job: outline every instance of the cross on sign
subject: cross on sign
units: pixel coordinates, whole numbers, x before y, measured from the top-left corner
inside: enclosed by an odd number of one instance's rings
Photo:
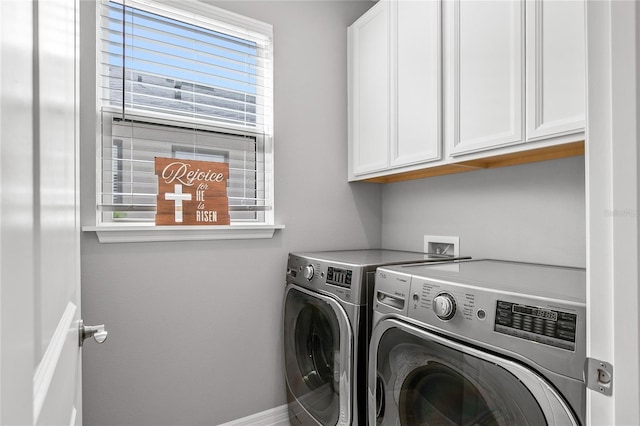
[[[192,194],[189,193],[185,194],[182,193],[182,185],[177,183],[174,187],[174,193],[165,193],[165,200],[173,200],[175,203],[175,222],[179,223],[183,222],[183,210],[182,201],[190,201],[192,198]]]
[[[197,226],[212,225],[230,225],[229,206],[227,191],[227,184],[229,173],[229,167],[227,163],[195,160],[186,160],[174,158],[154,157],[154,171],[157,178],[156,207],[155,222],[157,226],[165,225],[182,226],[193,225]]]

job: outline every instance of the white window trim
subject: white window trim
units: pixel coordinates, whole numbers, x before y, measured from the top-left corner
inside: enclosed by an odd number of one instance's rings
[[[255,239],[265,239],[272,238],[276,230],[285,228],[285,225],[247,225],[209,226],[156,226],[151,223],[146,225],[134,224],[126,224],[91,226],[83,226],[83,231],[96,233],[100,243],[158,242],[181,241],[201,241],[224,240]]]
[[[157,226],[153,223],[108,224],[99,221],[99,213],[96,204],[96,226],[82,226],[82,232],[95,232],[100,243],[159,242],[182,241],[197,241],[259,239],[272,238],[276,230],[285,228],[285,226],[273,224],[274,218],[275,204],[272,181],[270,186],[272,205],[271,216],[266,223],[254,224],[243,223],[220,226]],[[272,33],[272,25],[265,23],[197,1],[155,0],[155,4],[163,4],[172,8],[178,6],[184,13],[184,17],[188,18],[190,14],[202,16],[214,16],[219,21],[260,33]],[[100,129],[101,123],[99,119],[97,135],[97,149],[102,150],[101,140],[102,136]],[[273,168],[273,147],[269,146],[265,154]],[[136,0],[137,5],[145,5],[147,10],[157,7],[145,0]],[[271,146],[273,137],[273,122],[264,124],[271,129],[270,136],[266,142]],[[99,6],[96,10],[96,20],[100,19]],[[100,49],[99,39],[95,48]],[[96,61],[96,73],[100,65]],[[96,181],[96,185],[100,186],[100,181]],[[97,116],[101,114],[98,107]],[[95,90],[100,90],[98,85]]]

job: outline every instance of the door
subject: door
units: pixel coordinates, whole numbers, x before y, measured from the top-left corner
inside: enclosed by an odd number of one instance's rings
[[[392,89],[391,99],[393,103],[391,125],[392,129],[390,166],[395,167],[440,159],[441,151],[441,44],[441,20],[440,1],[431,1],[421,2],[401,0],[389,3],[391,13]]]
[[[376,353],[370,365],[369,381],[376,384],[370,392],[375,394],[375,408],[370,408],[370,424],[389,425],[421,425],[440,424],[463,425],[579,425],[578,421],[565,401],[544,378],[524,366],[455,342],[396,320],[385,320],[377,326],[371,341]]]
[[[0,336],[0,424],[81,424],[81,354],[78,342],[78,323],[80,316],[80,276],[77,160],[76,10],[77,2],[62,0],[30,2],[9,0],[0,2],[0,162],[0,267],[1,323]]]
[[[351,423],[352,371],[352,357],[353,337],[346,313],[334,299],[318,294],[311,293],[292,286],[286,292],[284,307],[284,332],[286,380],[288,392],[294,399],[294,405],[298,404],[318,422],[323,425],[346,425]]]
[[[389,9],[388,2],[384,1],[376,4],[352,25],[348,29],[349,69],[349,178],[385,169],[389,164],[389,146],[390,128],[389,123],[390,105],[389,50],[390,46],[389,29]]]
[[[522,142],[524,63],[524,1],[478,1],[456,0],[451,2],[445,2],[445,23],[446,89],[445,102],[447,109],[445,114],[449,131],[448,139],[449,153],[453,155],[479,151]]]
[[[532,0],[526,2],[526,106],[527,141],[584,131],[585,107],[585,54],[586,48],[585,25],[585,2],[569,1]]]

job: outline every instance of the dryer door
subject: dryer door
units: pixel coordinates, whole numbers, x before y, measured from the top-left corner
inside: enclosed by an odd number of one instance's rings
[[[546,380],[530,369],[516,363],[453,341],[396,320],[385,320],[376,327],[372,340],[372,360],[369,373],[370,401],[376,401],[370,409],[369,417],[371,424],[396,425],[504,425],[579,425],[578,421],[565,401]]]
[[[332,298],[291,285],[286,292],[284,307],[284,334],[286,379],[292,411],[301,408],[320,424],[325,425],[348,424],[351,420],[352,338],[352,333],[348,318],[343,308]],[[308,423],[301,419],[301,423]]]

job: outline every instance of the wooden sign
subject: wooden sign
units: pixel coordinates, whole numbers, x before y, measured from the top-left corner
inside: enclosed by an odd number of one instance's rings
[[[227,182],[229,175],[229,169],[227,163],[188,160],[155,157],[155,173],[158,178],[157,208],[155,221],[156,225],[230,225],[227,191]]]

